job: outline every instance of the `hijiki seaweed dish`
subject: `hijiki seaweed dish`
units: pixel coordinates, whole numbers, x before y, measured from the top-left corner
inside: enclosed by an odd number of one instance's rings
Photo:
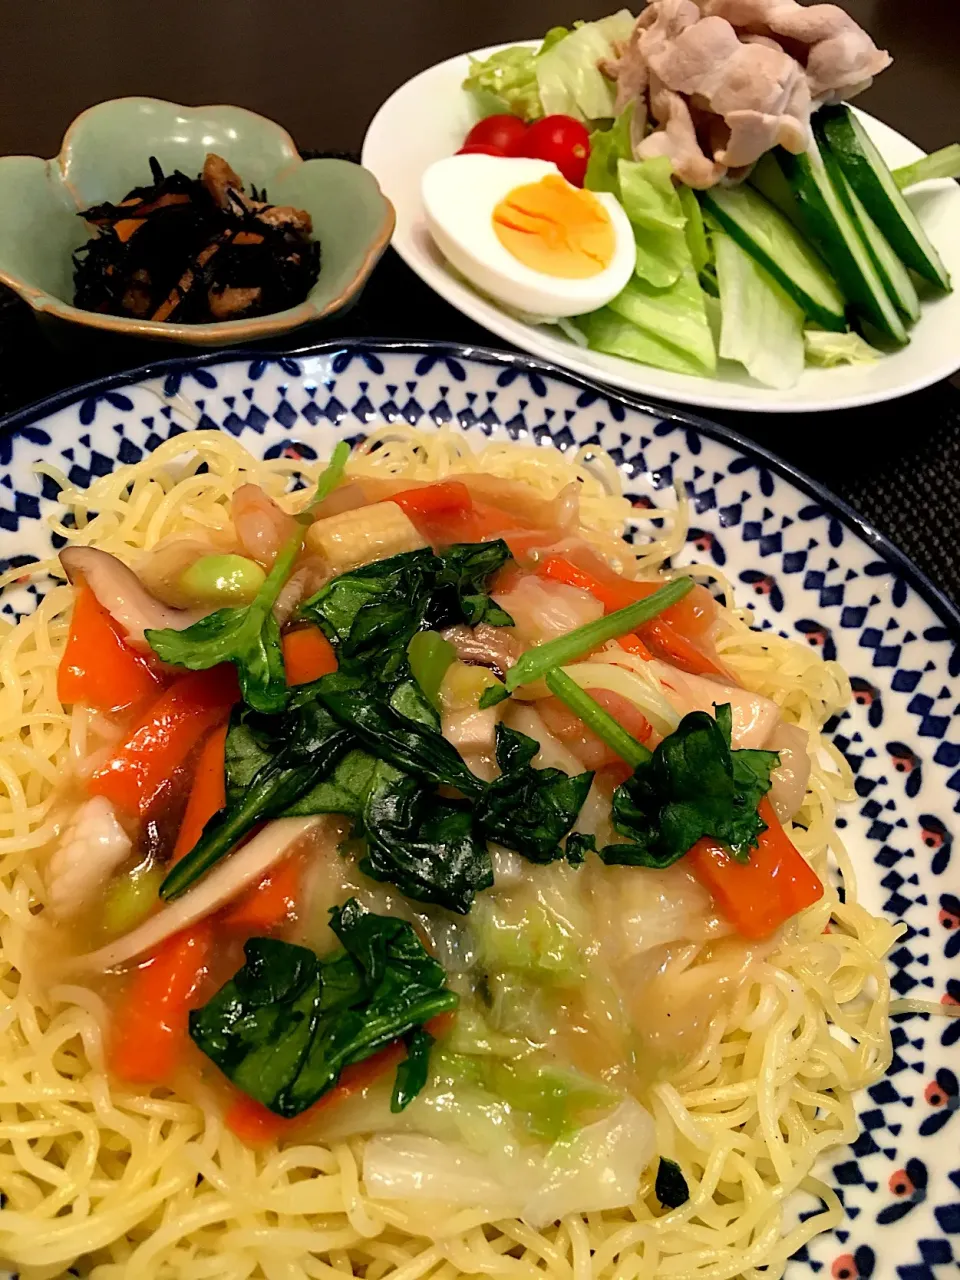
[[[312,236],[312,218],[306,210],[269,204],[266,191],[245,190],[241,179],[221,156],[210,153],[199,176],[193,179],[177,169],[166,175],[155,157],[149,157],[153,183],[132,189],[120,203],[104,202],[79,213],[97,232],[74,256],[75,305],[85,310],[145,320],[198,324],[278,313],[303,301],[319,276],[321,252],[319,243]]]

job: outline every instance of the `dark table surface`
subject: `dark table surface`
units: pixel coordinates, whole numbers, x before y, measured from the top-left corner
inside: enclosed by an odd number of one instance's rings
[[[0,83],[0,153],[54,155],[67,122],[97,100],[130,94],[164,97],[189,104],[225,102],[246,106],[284,123],[304,150],[358,152],[366,126],[382,100],[405,80],[436,61],[486,44],[540,35],[553,25],[610,13],[613,0],[489,0],[479,5],[436,0],[326,2],[322,0],[106,0],[23,4],[0,0],[6,58]],[[839,493],[904,549],[939,586],[960,601],[960,390],[956,379],[883,407],[808,416],[710,413],[784,456]],[[858,102],[930,151],[960,137],[960,0],[843,0],[846,7],[896,60]],[[505,344],[437,300],[390,252],[376,272],[357,308],[309,334],[295,336],[295,341],[351,335],[448,339],[501,347]],[[63,386],[157,357],[156,348],[77,356],[50,352],[25,306],[0,297],[0,412],[8,412]]]

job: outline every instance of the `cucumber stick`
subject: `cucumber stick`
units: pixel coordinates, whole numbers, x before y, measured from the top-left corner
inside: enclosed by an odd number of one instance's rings
[[[790,298],[801,308],[808,318],[827,330],[842,332],[848,328],[845,312],[845,301],[823,263],[780,211],[761,195],[749,187],[724,188],[718,186],[702,193],[701,199],[705,208],[729,236],[773,277]]]
[[[805,235],[803,219],[791,186],[777,162],[776,152],[767,152],[760,159],[754,168],[748,180],[751,187],[755,188],[784,215],[801,235]]]
[[[870,215],[903,263],[943,291],[951,288],[949,273],[914,212],[900,190],[893,175],[860,122],[848,106],[823,107],[814,118],[815,129],[822,146],[827,146]]]
[[[921,305],[918,293],[909,272],[868,213],[856,193],[844,177],[842,171],[834,174],[836,184],[851,216],[858,225],[876,267],[901,316],[910,324],[915,324],[920,317]]]
[[[792,189],[802,212],[804,223],[815,245],[832,270],[846,297],[883,338],[896,345],[905,345],[908,341],[906,329],[867,248],[860,231],[850,215],[828,172],[816,143],[812,142],[809,151],[795,156],[782,149],[776,153],[778,162]]]

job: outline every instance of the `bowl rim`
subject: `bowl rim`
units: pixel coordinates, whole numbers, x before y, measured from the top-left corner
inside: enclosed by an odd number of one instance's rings
[[[153,360],[133,368],[108,374],[62,389],[0,419],[0,440],[78,402],[99,397],[122,387],[218,364],[306,359],[314,356],[401,354],[423,358],[471,361],[555,380],[631,411],[639,411],[676,426],[687,427],[750,456],[820,504],[888,562],[932,610],[960,647],[960,608],[898,546],[832,490],[778,454],[732,428],[679,406],[607,386],[535,356],[478,345],[441,340],[368,336],[333,339],[277,351],[240,347]]]
[[[237,340],[277,336],[336,312],[363,286],[389,244],[396,226],[396,210],[371,171],[365,169],[382,204],[383,219],[357,270],[338,295],[319,309],[307,299],[292,308],[262,316],[200,324],[170,323],[116,316],[85,310],[24,281],[15,274],[0,267],[0,281],[22,298],[38,313],[48,313],[85,327],[131,337],[140,336],[204,347]],[[84,109],[66,126],[57,155],[43,163],[57,168],[61,182],[79,211],[83,205],[66,175],[66,167],[74,142],[74,135],[85,118],[104,107],[120,103],[151,103],[191,113],[230,110],[272,127],[293,155],[277,172],[285,176],[301,165],[333,160],[337,163],[350,163],[330,156],[307,160],[300,153],[290,133],[282,125],[250,109],[223,103],[203,104],[191,107],[166,99],[140,95],[128,95],[98,102]]]

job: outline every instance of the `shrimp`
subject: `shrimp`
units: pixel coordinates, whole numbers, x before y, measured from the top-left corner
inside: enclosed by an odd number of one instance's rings
[[[246,484],[239,487],[232,496],[231,515],[239,541],[245,553],[268,571],[271,567],[280,548],[294,533],[296,526],[293,517],[284,512],[260,487],[252,484]]]

